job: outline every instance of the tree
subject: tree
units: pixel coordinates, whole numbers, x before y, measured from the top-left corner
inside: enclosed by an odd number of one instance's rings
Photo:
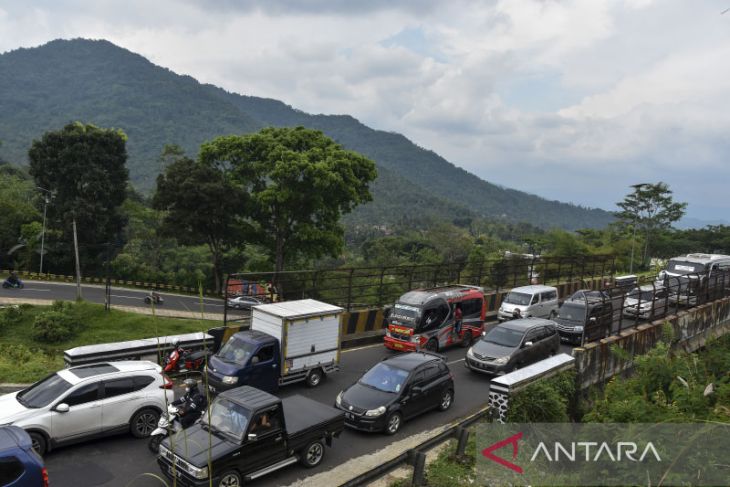
[[[128,177],[126,143],[126,136],[121,130],[100,128],[92,125],[74,122],[57,131],[46,132],[40,140],[34,140],[29,152],[30,172],[37,185],[53,192],[55,196],[52,204],[48,206],[48,226],[57,228],[63,232],[63,240],[68,244],[65,253],[57,257],[71,263],[72,222],[75,218],[81,253],[88,258],[98,258],[97,264],[101,264],[106,252],[106,243],[117,241],[125,224],[119,208],[125,199]]]
[[[7,254],[19,241],[22,226],[40,218],[39,213],[34,205],[35,194],[32,182],[8,173],[0,172],[0,257],[0,268],[10,268],[12,263],[4,261]],[[14,261],[17,256],[7,256]]]
[[[168,147],[165,151],[164,156],[173,156],[173,162],[168,162],[164,172],[157,177],[157,190],[153,199],[153,207],[164,211],[162,226],[162,233],[176,238],[178,242],[187,245],[206,244],[209,250],[212,260],[215,291],[220,292],[223,276],[222,265],[224,252],[233,245],[242,242],[245,227],[241,216],[249,209],[247,196],[219,167],[193,160]]]
[[[375,163],[359,154],[346,150],[319,131],[298,127],[294,128],[267,128],[253,135],[220,137],[202,145],[200,155],[201,162],[231,173],[233,179],[250,198],[255,240],[269,251],[277,273],[285,269],[287,263],[299,258],[319,258],[325,255],[338,255],[344,244],[344,230],[340,222],[341,215],[350,212],[356,205],[372,200],[369,185],[377,176]]]
[[[626,229],[641,230],[644,237],[644,246],[642,262],[646,262],[650,249],[650,242],[658,232],[671,228],[671,224],[681,219],[685,212],[688,203],[673,202],[672,192],[666,183],[661,182],[654,184],[639,184],[632,186],[635,190],[626,196],[623,201],[616,203],[621,210],[615,213],[619,220],[619,224]]]

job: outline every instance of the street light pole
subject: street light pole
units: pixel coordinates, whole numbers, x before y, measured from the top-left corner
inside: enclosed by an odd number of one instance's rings
[[[40,263],[39,274],[43,274],[44,245],[46,227],[47,206],[50,201],[49,195],[53,194],[49,190],[37,186],[36,188],[40,190],[45,192],[44,197],[44,208],[43,215],[42,236],[40,256]]]
[[[636,210],[634,216],[634,220],[632,240],[631,253],[630,265],[630,269],[629,273],[632,274],[633,272],[633,268],[634,252],[635,244],[636,230],[638,219],[639,208],[637,203]],[[631,185],[630,187],[634,188],[637,195],[637,201],[638,199],[638,194],[640,189],[644,187],[650,185],[647,183],[638,183],[640,184]]]

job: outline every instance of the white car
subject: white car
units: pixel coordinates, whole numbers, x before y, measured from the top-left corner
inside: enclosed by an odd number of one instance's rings
[[[14,425],[25,429],[31,437],[34,449],[41,455],[60,445],[116,433],[130,432],[137,438],[147,437],[156,428],[160,413],[166,409],[166,393],[171,401],[173,399],[172,382],[162,374],[160,366],[150,361],[121,361],[78,366],[61,370],[48,376],[24,390],[0,396],[0,425]]]
[[[263,304],[262,300],[256,297],[250,296],[238,296],[233,298],[228,299],[228,306],[235,309],[239,309],[250,310],[252,306]]]

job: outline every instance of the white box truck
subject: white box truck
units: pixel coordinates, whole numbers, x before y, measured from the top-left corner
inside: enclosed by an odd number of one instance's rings
[[[243,385],[248,385],[271,392],[276,391],[280,385],[303,381],[312,387],[317,386],[326,375],[339,369],[341,336],[340,318],[343,308],[310,299],[252,306],[251,329],[234,334],[209,361],[206,371],[209,389],[215,393]]]

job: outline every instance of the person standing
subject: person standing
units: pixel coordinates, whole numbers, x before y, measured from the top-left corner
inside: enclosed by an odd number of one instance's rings
[[[454,330],[456,335],[460,336],[461,334],[462,322],[463,316],[460,303],[456,303],[454,311]]]

